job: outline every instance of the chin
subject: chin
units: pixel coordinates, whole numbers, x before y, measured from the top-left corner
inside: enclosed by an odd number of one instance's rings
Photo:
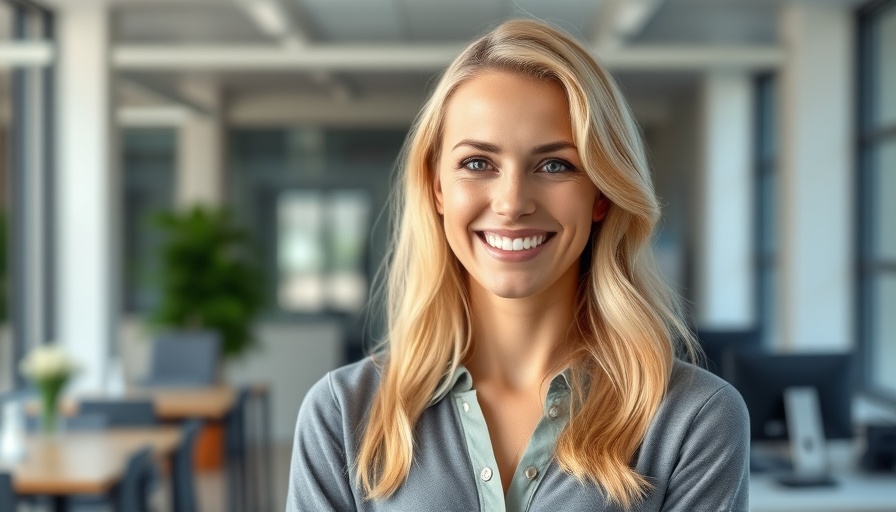
[[[497,297],[508,299],[521,299],[534,296],[540,291],[534,283],[517,280],[502,280],[498,279],[488,283],[482,287],[489,293]]]

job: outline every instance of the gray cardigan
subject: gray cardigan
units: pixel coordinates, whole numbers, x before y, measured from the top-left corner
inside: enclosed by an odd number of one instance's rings
[[[568,389],[564,373],[553,380],[545,403],[545,414],[532,436],[505,497],[470,375],[463,367],[423,413],[415,430],[414,460],[406,481],[388,500],[366,501],[352,471],[362,429],[380,379],[380,371],[369,358],[329,373],[310,390],[299,411],[294,440],[286,511],[498,511],[616,511],[621,509],[607,501],[604,490],[589,482],[581,482],[558,467],[551,456],[556,437],[564,425]],[[707,371],[676,360],[667,393],[633,461],[633,467],[653,485],[635,510],[703,512],[748,510],[749,419],[740,395],[729,385]]]

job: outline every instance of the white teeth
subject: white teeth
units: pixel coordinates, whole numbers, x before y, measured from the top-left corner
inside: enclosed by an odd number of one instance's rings
[[[540,235],[528,237],[512,239],[491,233],[486,232],[484,235],[486,241],[490,246],[507,251],[517,251],[530,249],[541,245],[546,239],[546,235]]]

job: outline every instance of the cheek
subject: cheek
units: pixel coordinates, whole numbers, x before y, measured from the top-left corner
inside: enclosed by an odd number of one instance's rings
[[[453,226],[460,222],[471,222],[478,214],[481,201],[481,192],[476,188],[465,182],[456,182],[454,183],[447,183],[443,188],[443,204],[446,226],[450,224]]]

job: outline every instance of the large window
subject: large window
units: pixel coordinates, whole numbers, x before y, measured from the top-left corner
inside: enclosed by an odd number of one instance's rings
[[[54,68],[45,61],[28,56],[26,52],[7,52],[0,73],[0,393],[25,383],[16,370],[16,362],[30,346],[52,340],[56,329],[53,320],[54,276],[52,260],[54,253],[54,204],[51,199],[55,181],[53,165],[53,96]],[[32,2],[0,2],[0,43],[12,45],[52,40],[54,36],[53,14]]]
[[[896,400],[896,373],[893,369],[896,360],[896,254],[896,0],[870,2],[859,11],[859,116],[858,151],[859,163],[858,206],[859,235],[858,254],[858,319],[860,344],[863,354],[866,384],[873,391]]]
[[[755,131],[755,152],[756,242],[756,270],[757,282],[756,291],[758,320],[763,342],[767,347],[776,346],[777,320],[778,303],[776,286],[777,278],[776,256],[777,250],[777,230],[776,226],[777,210],[777,143],[775,89],[775,81],[773,75],[763,75],[757,78],[755,89],[756,106]]]
[[[344,321],[349,338],[365,338],[361,330],[377,331],[380,318],[366,307],[373,276],[387,252],[388,215],[382,215],[388,197],[393,166],[405,135],[405,129],[335,129],[307,127],[303,128],[237,129],[230,136],[230,179],[228,183],[232,202],[240,219],[249,230],[264,270],[268,318],[286,320],[327,317]]]
[[[124,287],[123,294],[125,311],[131,313],[144,313],[152,310],[158,303],[158,290],[153,282],[159,271],[159,255],[163,234],[152,218],[161,212],[172,209],[174,204],[174,183],[175,177],[177,133],[175,128],[160,128],[144,129],[125,129],[122,134],[123,144],[123,220],[122,225]]]
[[[10,316],[9,311],[10,283],[9,253],[10,185],[9,159],[7,157],[10,153],[10,106],[9,73],[0,69],[0,156],[0,214],[0,394],[12,387],[13,379],[14,364],[9,364],[13,358]],[[0,11],[5,11],[9,7],[0,2]],[[5,18],[0,13],[0,22]]]

